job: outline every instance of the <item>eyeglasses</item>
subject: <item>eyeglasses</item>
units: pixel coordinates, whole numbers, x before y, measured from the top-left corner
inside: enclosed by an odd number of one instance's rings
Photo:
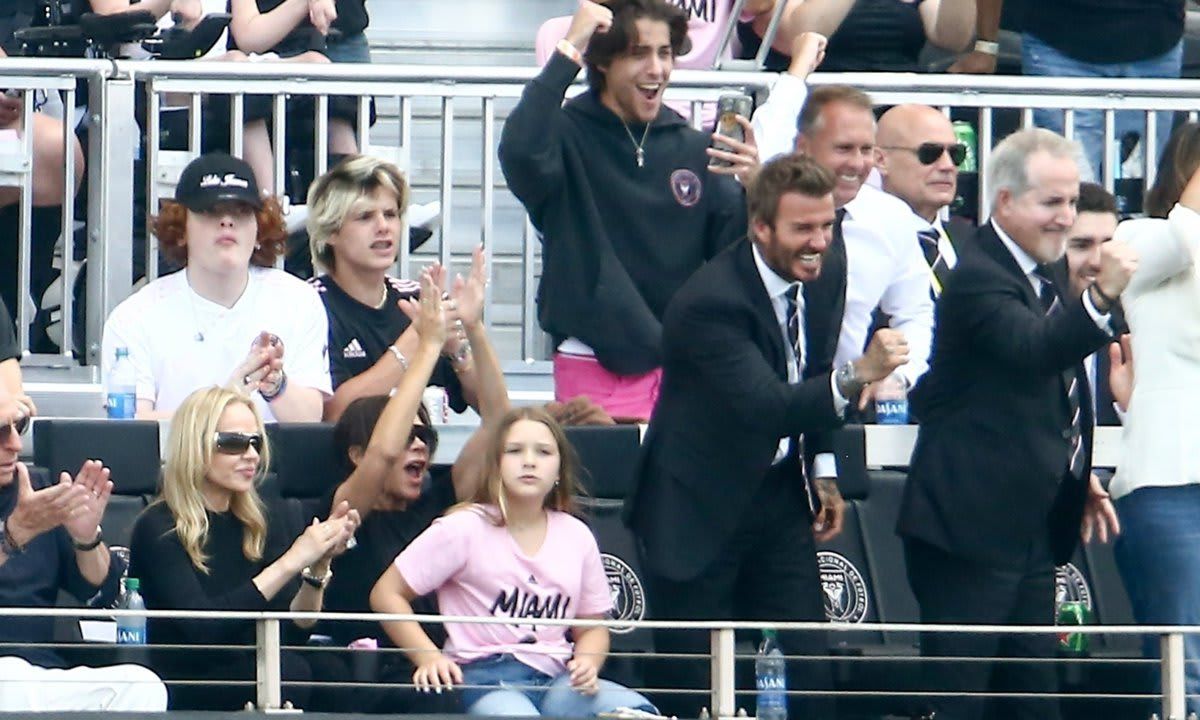
[[[231,455],[240,455],[245,453],[252,446],[256,452],[261,452],[264,440],[262,435],[258,433],[224,432],[215,432],[215,450],[220,453]]]
[[[966,157],[967,149],[966,145],[962,143],[945,144],[928,142],[921,144],[915,148],[896,146],[881,146],[882,149],[893,150],[903,150],[914,153],[921,164],[926,165],[931,165],[942,157],[943,153],[948,153],[952,163],[956,166],[960,165]]]
[[[437,431],[426,425],[413,423],[408,440],[410,447],[414,441],[418,439],[428,448],[431,455],[432,455],[437,445],[438,437]]]
[[[31,422],[31,418],[27,415],[22,414],[14,420],[12,420],[0,427],[0,442],[8,442],[14,434],[17,436],[23,435]]]

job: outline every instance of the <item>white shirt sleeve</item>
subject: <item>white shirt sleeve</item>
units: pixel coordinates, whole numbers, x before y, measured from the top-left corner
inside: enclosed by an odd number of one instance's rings
[[[794,151],[798,116],[807,98],[807,86],[804,80],[784,72],[772,87],[767,101],[753,113],[752,124],[760,160],[764,163],[777,156],[789,154]]]
[[[882,229],[890,234],[888,244],[894,248],[896,260],[894,276],[880,299],[880,308],[891,317],[891,327],[902,332],[909,348],[909,361],[897,370],[908,380],[909,387],[914,386],[918,378],[927,371],[933,331],[933,306],[930,283],[930,271],[910,222],[890,225],[894,230]]]
[[[151,349],[144,331],[148,325],[143,321],[129,321],[140,314],[126,304],[135,298],[131,296],[126,302],[118,305],[106,321],[103,330],[102,342],[101,375],[104,392],[108,393],[110,377],[115,360],[116,350],[123,347],[128,350],[128,357],[136,376],[136,395],[139,400],[157,401],[157,381],[154,374],[154,363]]]
[[[305,282],[298,294],[295,312],[297,320],[295,327],[296,335],[285,348],[285,367],[289,383],[317,389],[327,396],[333,396],[328,356],[328,316],[317,291]]]
[[[813,466],[813,477],[820,478],[837,477],[837,466],[835,453],[819,453],[814,457]],[[848,400],[842,396],[837,386],[836,379],[836,373],[830,373],[830,381],[835,411],[839,416],[843,416],[848,405]]]

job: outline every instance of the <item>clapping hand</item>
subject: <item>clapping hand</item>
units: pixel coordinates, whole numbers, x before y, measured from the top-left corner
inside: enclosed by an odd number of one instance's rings
[[[73,540],[82,543],[91,542],[95,537],[112,489],[109,470],[99,461],[89,460],[84,463],[75,479],[63,472],[57,484],[38,490],[33,489],[25,463],[16,463],[17,489],[17,503],[7,521],[7,529],[16,545],[22,546],[42,534],[62,525],[67,529]]]
[[[420,281],[420,299],[404,298],[398,301],[399,307],[409,318],[422,341],[434,343],[440,348],[445,342],[448,333],[445,306],[442,296],[442,291],[437,281],[437,276],[445,274],[440,265],[436,265],[421,272]]]
[[[481,320],[487,282],[487,271],[482,246],[477,246],[473,252],[471,268],[467,277],[456,276],[450,294],[450,299],[446,306],[447,320],[457,325],[474,326]]]

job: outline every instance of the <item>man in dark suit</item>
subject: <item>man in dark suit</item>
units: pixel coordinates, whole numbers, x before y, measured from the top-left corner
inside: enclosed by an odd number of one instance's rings
[[[833,477],[820,477],[809,483],[810,464],[829,441],[810,434],[839,426],[843,411],[867,383],[882,379],[907,360],[907,344],[898,330],[882,329],[863,356],[834,371],[832,362],[840,326],[845,276],[821,267],[835,227],[832,175],[806,156],[783,156],[765,165],[747,193],[753,241],[739,241],[696,272],[672,300],[664,319],[664,377],[660,398],[644,442],[636,491],[630,502],[629,520],[638,538],[648,589],[648,605],[656,618],[683,620],[751,619],[776,621],[825,620],[813,541],[840,532],[844,505]],[[708,688],[709,662],[653,662],[648,680],[653,687]],[[708,653],[710,640],[705,632],[656,631],[656,650],[669,653]],[[789,689],[829,687],[828,669],[819,662],[803,669],[792,662]],[[827,654],[824,637],[782,637],[785,654]],[[694,718],[704,700],[672,695],[660,699],[662,711]],[[792,717],[828,717],[810,713],[802,701],[792,701]]]
[[[910,394],[910,405],[921,421],[897,528],[905,543],[908,576],[925,623],[1046,625],[1053,621],[1054,566],[1068,561],[1077,544],[1085,512],[1091,517],[1102,510],[1088,491],[1092,416],[1082,358],[1109,342],[1112,298],[1119,297],[1136,265],[1135,252],[1119,240],[1102,245],[1099,273],[1085,294],[1071,295],[1062,258],[1080,187],[1074,144],[1047,130],[1033,129],[1012,134],[994,149],[988,170],[993,199],[993,218],[978,230],[972,251],[961,257],[939,300],[932,367]],[[929,662],[926,689],[950,694],[931,700],[938,720],[973,720],[983,715],[986,700],[972,693],[987,691],[993,668],[988,662]],[[922,654],[931,657],[1051,657],[1055,651],[1055,636],[927,633],[922,636]],[[1010,663],[1002,680],[1021,692],[1050,693],[1058,690],[1055,669],[1046,663]],[[1057,719],[1057,700],[1018,698],[1004,717]]]

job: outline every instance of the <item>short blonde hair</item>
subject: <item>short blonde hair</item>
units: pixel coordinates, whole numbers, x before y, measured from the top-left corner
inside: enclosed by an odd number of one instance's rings
[[[257,562],[263,558],[267,533],[267,520],[263,504],[255,488],[264,476],[270,459],[263,421],[253,402],[244,395],[230,389],[213,386],[195,391],[186,398],[173,415],[164,466],[160,502],[165,502],[174,518],[176,535],[195,568],[206,575],[209,571],[205,550],[209,527],[203,489],[215,450],[215,437],[221,416],[230,405],[241,404],[249,408],[255,417],[256,430],[263,438],[260,460],[251,490],[235,494],[231,499],[230,510],[243,526],[242,554],[249,560]]]
[[[393,164],[370,156],[355,155],[347,158],[313,182],[307,196],[308,215],[306,225],[309,236],[309,245],[314,269],[330,271],[336,266],[333,250],[328,243],[329,238],[340,230],[348,214],[356,202],[381,187],[395,195],[401,215],[406,211],[409,198],[409,187],[403,173]]]

